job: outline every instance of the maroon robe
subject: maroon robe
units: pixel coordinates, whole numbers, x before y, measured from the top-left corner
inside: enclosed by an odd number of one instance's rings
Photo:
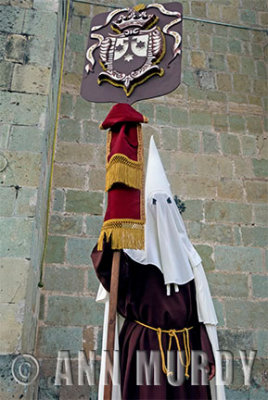
[[[154,327],[159,327],[165,330],[174,329],[178,330],[187,327],[193,326],[189,333],[190,350],[201,350],[207,352],[209,364],[215,364],[211,345],[204,325],[198,321],[194,280],[179,286],[179,293],[172,292],[170,296],[167,295],[162,273],[154,265],[144,265],[137,263],[128,257],[125,253],[121,252],[120,272],[117,310],[125,319],[119,338],[122,400],[138,399],[148,400],[155,399],[163,400],[172,399],[211,399],[209,385],[191,385],[191,379],[186,380],[179,386],[170,385],[165,374],[160,369],[160,385],[136,385],[136,350],[146,350],[148,354],[148,361],[151,349],[159,351],[159,344],[156,332],[140,325],[134,321],[137,320]],[[98,277],[105,289],[109,291],[110,286],[111,264],[113,253],[109,245],[105,243],[103,251],[97,251],[96,246],[92,253],[92,260]],[[169,334],[163,333],[162,338],[163,349],[166,357]],[[182,333],[177,333],[182,351],[184,351]],[[176,344],[173,337],[172,350],[177,350]],[[191,375],[191,367],[188,371]]]

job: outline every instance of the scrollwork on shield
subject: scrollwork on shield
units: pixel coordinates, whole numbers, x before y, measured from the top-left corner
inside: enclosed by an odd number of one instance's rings
[[[130,104],[142,98],[148,98],[167,93],[176,87],[180,82],[181,56],[181,35],[182,7],[180,3],[160,4],[154,3],[146,6],[142,5],[132,9],[120,9],[97,15],[92,21],[96,23],[91,27],[89,43],[86,54],[85,72],[81,88],[81,95],[88,100],[95,101],[122,101],[125,96]],[[141,91],[141,85],[147,88],[145,93]],[[157,81],[155,77],[161,77]]]
[[[128,97],[132,93],[136,86],[144,82],[152,76],[156,74],[160,76],[164,75],[164,70],[157,65],[165,53],[165,39],[158,26],[148,30],[140,30],[138,35],[129,35],[127,36],[123,33],[119,35],[111,35],[102,41],[100,48],[100,60],[103,70],[99,75],[98,80],[99,85],[106,81],[116,86],[121,86]]]

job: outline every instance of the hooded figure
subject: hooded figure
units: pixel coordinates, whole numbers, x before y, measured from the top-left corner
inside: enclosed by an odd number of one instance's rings
[[[119,349],[120,359],[115,357],[114,366],[114,378],[121,375],[120,384],[113,386],[112,398],[116,400],[125,399],[208,399],[213,398],[220,400],[225,400],[224,388],[221,384],[221,362],[218,350],[218,342],[216,330],[217,320],[205,274],[201,263],[201,259],[188,238],[183,221],[174,200],[153,138],[151,137],[145,185],[145,250],[125,249],[121,255],[118,300],[118,321],[115,342],[115,349]],[[92,253],[92,259],[97,275],[101,283],[96,300],[106,302],[105,311],[103,341],[103,349],[106,348],[108,309],[112,253],[109,243],[103,245],[103,251],[98,251],[96,247]],[[216,377],[217,385],[202,385],[199,379],[197,384],[192,385],[192,350],[203,351],[207,357],[209,373],[213,377],[213,370],[216,363]],[[170,370],[167,356],[168,350],[174,350],[178,357],[177,371]],[[145,380],[146,366],[150,369],[151,355],[155,356],[154,361],[160,368],[153,369],[155,381]],[[99,400],[103,399],[103,388],[105,372],[105,351],[102,356],[99,390]],[[179,368],[182,379],[179,383],[176,379]],[[138,354],[142,354],[143,362]]]

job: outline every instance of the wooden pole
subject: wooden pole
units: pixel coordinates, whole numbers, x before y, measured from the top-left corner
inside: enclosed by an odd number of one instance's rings
[[[106,350],[107,350],[106,354],[106,358],[105,375],[107,374],[107,362],[108,354],[110,357],[112,368],[114,365],[114,360],[113,356],[114,352],[115,328],[116,317],[118,294],[119,275],[120,263],[120,251],[115,250],[113,254],[112,266],[111,275],[110,290],[109,305],[108,326],[107,343]],[[112,380],[110,376],[108,378],[108,384],[104,386],[104,400],[112,400]]]

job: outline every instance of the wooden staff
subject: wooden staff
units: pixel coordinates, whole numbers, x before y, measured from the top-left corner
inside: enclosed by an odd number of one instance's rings
[[[111,275],[110,290],[109,305],[108,328],[106,352],[106,357],[105,376],[107,376],[108,366],[108,356],[110,356],[111,363],[113,372],[114,368],[114,351],[115,329],[116,317],[118,294],[119,275],[120,263],[120,251],[116,250],[113,254],[112,266]],[[108,380],[108,384],[104,386],[104,400],[112,400],[112,389],[113,383],[111,378],[109,375]]]

